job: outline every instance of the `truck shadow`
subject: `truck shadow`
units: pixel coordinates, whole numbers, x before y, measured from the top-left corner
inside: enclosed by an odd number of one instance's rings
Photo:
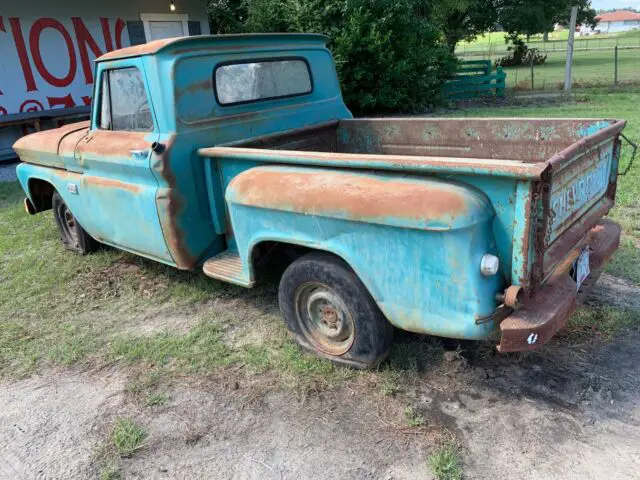
[[[441,404],[455,404],[455,409],[465,407],[467,403],[490,405],[495,404],[530,403],[551,411],[559,411],[572,417],[588,420],[595,410],[599,417],[609,417],[633,423],[639,423],[628,417],[628,406],[640,404],[640,377],[637,372],[640,361],[640,334],[635,332],[607,341],[592,338],[575,344],[566,338],[560,337],[538,351],[521,353],[499,354],[491,342],[459,342],[405,333],[400,334],[388,361],[388,368],[413,375],[420,391],[431,399],[429,411],[439,410],[440,422],[451,429],[455,429],[457,415]]]

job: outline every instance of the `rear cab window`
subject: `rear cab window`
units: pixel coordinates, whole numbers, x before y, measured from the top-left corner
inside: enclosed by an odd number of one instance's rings
[[[152,131],[154,126],[143,79],[140,70],[134,66],[107,70],[102,73],[100,91],[100,100],[98,122],[98,128],[104,130],[140,132]]]
[[[214,70],[214,89],[217,102],[222,106],[227,106],[292,97],[309,94],[313,91],[312,77],[307,62],[301,58],[281,58],[273,59],[248,60],[218,65]]]

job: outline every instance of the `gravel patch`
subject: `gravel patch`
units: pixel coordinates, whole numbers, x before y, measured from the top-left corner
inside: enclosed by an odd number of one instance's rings
[[[10,182],[17,181],[16,171],[16,167],[18,164],[18,162],[12,162],[10,163],[0,163],[0,182]]]

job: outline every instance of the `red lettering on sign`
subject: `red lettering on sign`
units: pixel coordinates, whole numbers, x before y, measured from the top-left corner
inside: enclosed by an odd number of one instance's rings
[[[34,112],[43,111],[44,109],[43,105],[39,101],[32,99],[23,102],[20,107],[20,113],[30,112]]]
[[[115,29],[115,38],[116,48],[119,49],[123,48],[122,43],[122,34],[126,25],[126,24],[122,19],[118,18],[116,22]]]
[[[113,44],[110,31],[108,19],[101,17],[100,21],[103,37],[104,38],[106,51],[109,52],[113,50]]]
[[[50,109],[58,106],[62,106],[66,108],[71,108],[76,106],[76,104],[71,95],[72,94],[68,94],[64,97],[47,97]]]
[[[12,33],[17,52],[22,69],[24,78],[28,92],[33,91],[37,91],[37,87],[34,78],[26,48],[19,18],[9,18],[9,22],[11,26]]]
[[[57,87],[65,87],[72,83],[75,77],[77,66],[77,62],[74,47],[71,37],[63,25],[57,20],[50,18],[39,18],[32,26],[29,37],[30,50],[37,70],[44,79],[50,84]],[[57,30],[62,36],[65,41],[68,52],[69,64],[69,68],[67,73],[64,77],[59,78],[51,74],[45,67],[40,49],[40,37],[42,33],[46,28],[51,28]]]
[[[81,98],[85,106],[90,106],[92,101],[92,97],[90,96],[82,96]]]
[[[81,61],[86,84],[93,84],[93,78],[92,67],[90,63],[87,48],[88,45],[95,57],[100,57],[103,53],[87,28],[79,17],[72,17],[72,20],[77,41]],[[108,23],[107,26],[107,34],[105,37],[105,43],[107,44],[111,43],[110,35],[108,29]],[[103,34],[105,26],[101,19]],[[107,42],[107,37],[110,40]]]

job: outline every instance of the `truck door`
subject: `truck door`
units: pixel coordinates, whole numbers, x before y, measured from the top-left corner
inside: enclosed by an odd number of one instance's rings
[[[158,260],[173,263],[161,230],[156,204],[157,182],[151,170],[152,145],[158,140],[159,136],[152,103],[147,86],[142,61],[139,57],[118,62],[118,68],[108,68],[99,64],[96,80],[97,84],[90,131],[76,146],[75,159],[82,173],[79,185],[68,190],[83,196],[84,218],[79,219],[86,230],[100,241]]]

